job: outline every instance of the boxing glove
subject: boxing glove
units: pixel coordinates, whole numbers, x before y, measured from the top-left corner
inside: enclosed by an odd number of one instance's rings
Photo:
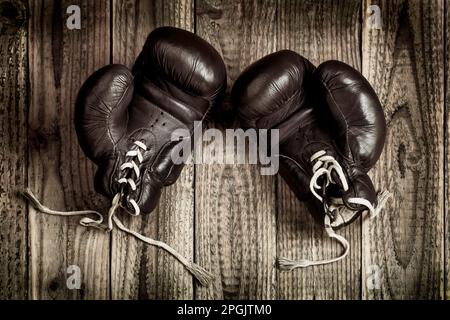
[[[81,148],[85,153],[98,167],[95,176],[95,190],[111,200],[111,207],[108,213],[108,227],[103,226],[103,216],[98,212],[89,210],[70,212],[64,212],[52,210],[42,205],[31,191],[27,190],[24,194],[40,212],[57,215],[97,215],[97,220],[86,217],[80,220],[81,225],[113,229],[113,222],[120,229],[151,245],[160,247],[172,254],[205,286],[211,281],[211,274],[182,255],[166,244],[146,237],[125,227],[115,213],[120,206],[133,215],[147,214],[154,210],[160,197],[162,188],[175,183],[184,165],[173,161],[176,152],[180,153],[179,143],[193,143],[192,136],[197,121],[202,121],[211,109],[221,102],[226,86],[226,73],[224,64],[218,52],[204,40],[189,32],[171,27],[162,27],[151,32],[131,71],[125,66],[117,64],[105,66],[91,75],[82,86],[77,97],[75,112],[75,127]],[[187,136],[174,138],[173,134],[179,131],[188,132]]]
[[[95,187],[98,192],[112,199],[116,194],[121,193],[121,206],[134,215],[150,213],[158,203],[162,188],[174,183],[180,174],[183,164],[173,164],[172,154],[180,142],[172,140],[172,133],[180,129],[186,129],[193,133],[194,121],[202,121],[210,109],[220,102],[226,86],[226,75],[224,63],[215,49],[202,39],[191,33],[183,30],[169,27],[155,29],[149,36],[142,51],[136,61],[132,72],[122,65],[113,65],[107,66],[94,73],[84,84],[78,96],[75,113],[75,125],[80,144],[84,152],[98,167],[95,179]]]
[[[375,216],[381,207],[377,207],[377,196],[372,182],[367,173],[376,162],[381,154],[385,139],[386,125],[382,107],[373,89],[364,77],[356,70],[344,63],[337,61],[327,61],[316,68],[306,59],[292,51],[283,50],[264,57],[247,68],[236,81],[232,90],[232,101],[242,126],[246,128],[278,129],[280,138],[280,173],[299,199],[305,201],[313,202],[312,207],[323,207],[322,217],[330,237],[339,237],[331,230],[349,224],[363,211],[367,210]],[[380,199],[384,206],[387,195],[383,193]],[[348,248],[348,244],[339,238],[344,247]]]

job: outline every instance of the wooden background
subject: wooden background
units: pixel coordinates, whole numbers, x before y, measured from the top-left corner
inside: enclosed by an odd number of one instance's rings
[[[450,299],[450,230],[448,205],[449,181],[449,115],[450,89],[446,80],[450,71],[450,3],[443,0],[322,0],[173,0],[53,0],[0,0],[0,137],[0,298],[9,299],[380,299]],[[36,212],[17,196],[17,191],[29,186],[47,206],[61,210],[97,209],[105,213],[109,204],[93,191],[94,167],[79,148],[73,125],[74,100],[81,83],[96,69],[112,62],[131,66],[151,29],[164,25],[177,26],[194,32],[209,41],[222,55],[228,70],[228,93],[233,82],[247,65],[264,55],[283,48],[293,49],[317,64],[328,59],[340,59],[362,71],[373,85],[383,104],[389,127],[386,146],[377,166],[371,172],[376,188],[392,190],[394,198],[378,219],[368,222],[358,221],[341,232],[351,243],[351,255],[339,263],[286,273],[279,272],[274,266],[276,256],[320,258],[335,256],[342,248],[325,237],[322,229],[313,223],[304,205],[298,201],[280,177],[262,177],[255,166],[198,165],[185,168],[179,181],[165,191],[156,212],[146,217],[128,218],[125,222],[142,233],[165,241],[213,272],[217,278],[209,289],[198,286],[180,264],[163,251],[149,247],[118,231],[109,234],[79,226],[78,219],[47,216]],[[66,29],[66,8],[73,3],[81,7],[81,30]],[[83,273],[81,290],[69,290],[66,285],[68,265],[78,265]],[[372,29],[367,22],[371,3],[381,7],[382,30]],[[236,125],[224,111],[214,125],[221,128]],[[375,273],[379,280],[379,287],[370,286]],[[230,105],[228,96],[223,107],[226,111]]]

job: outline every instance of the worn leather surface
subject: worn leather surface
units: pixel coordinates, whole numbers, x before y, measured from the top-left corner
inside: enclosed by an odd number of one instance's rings
[[[348,208],[358,211],[364,208],[347,202],[348,198],[361,197],[369,200],[372,204],[376,204],[376,194],[372,182],[367,173],[379,158],[385,141],[386,129],[385,117],[378,98],[368,81],[356,70],[343,62],[335,61],[324,62],[316,68],[306,59],[292,51],[283,50],[264,57],[247,68],[236,81],[232,90],[232,100],[243,128],[255,128],[280,129],[280,153],[294,159],[297,164],[287,158],[280,158],[280,173],[300,200],[317,201],[312,196],[309,185],[313,172],[310,158],[316,151],[325,150],[340,163],[349,184],[349,190],[345,192],[340,185],[331,185],[325,189],[323,197],[341,197]]]
[[[150,213],[156,206],[160,197],[162,188],[175,182],[184,165],[175,165],[171,159],[171,153],[180,151],[175,146],[180,142],[171,140],[172,133],[178,129],[188,129],[192,134],[194,127],[194,121],[201,121],[210,109],[220,103],[226,86],[226,73],[223,61],[214,48],[205,41],[192,33],[172,27],[162,27],[154,30],[149,36],[131,71],[123,65],[109,65],[92,74],[82,86],[77,99],[75,114],[75,125],[80,144],[84,152],[98,167],[95,178],[95,189],[110,199],[123,188],[122,206],[131,213],[135,211],[129,200],[134,199],[137,203],[141,213]],[[120,170],[120,165],[130,160],[125,153],[138,148],[133,142],[137,140],[143,142],[148,150],[142,152],[143,158],[142,163],[137,162],[140,173],[138,178],[134,170]],[[119,184],[118,180],[124,177],[133,179],[138,187],[134,190],[127,184]]]

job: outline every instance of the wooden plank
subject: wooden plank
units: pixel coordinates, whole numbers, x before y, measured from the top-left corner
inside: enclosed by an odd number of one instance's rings
[[[221,272],[222,281],[216,283],[214,290],[199,289],[197,296],[201,298],[209,297],[242,298],[254,297],[307,298],[344,297],[353,298],[359,296],[360,230],[358,224],[347,229],[343,234],[351,240],[352,256],[340,265],[316,268],[316,274],[310,269],[279,274],[278,295],[269,286],[274,284],[273,265],[275,254],[294,257],[301,255],[331,256],[338,253],[339,247],[324,240],[322,230],[314,225],[305,208],[293,195],[280,178],[276,201],[274,195],[275,178],[271,177],[260,177],[255,168],[242,168],[204,166],[199,168],[196,178],[197,193],[196,198],[196,228],[197,258],[208,262]],[[359,68],[360,64],[358,30],[359,2],[339,3],[309,1],[251,2],[222,1],[214,2],[201,2],[197,6],[197,31],[214,44],[223,55],[229,74],[229,87],[247,65],[268,53],[285,48],[296,50],[316,63],[332,58],[344,60]],[[277,245],[274,238],[275,209],[278,208]],[[267,285],[267,292],[254,292],[249,289],[262,285]],[[248,264],[256,266],[258,271],[267,275],[262,276],[256,272],[242,267]],[[254,261],[248,253],[257,252],[259,261]],[[260,225],[270,232],[254,233]],[[229,110],[229,103],[226,99],[224,108]],[[234,255],[227,259],[225,252]],[[210,183],[211,177],[218,182]],[[322,19],[325,14],[331,19]],[[247,227],[254,232],[245,232]],[[311,17],[318,18],[311,23]],[[339,21],[336,27],[332,22]],[[341,32],[346,36],[338,37]]]
[[[79,147],[74,128],[73,120],[75,99],[80,86],[91,73],[100,67],[109,63],[110,33],[110,8],[108,0],[96,1],[82,0],[52,1],[30,1],[29,42],[30,89],[29,135],[29,185],[41,201],[49,207],[61,210],[95,209],[105,213],[108,207],[107,201],[96,194],[93,188],[94,166],[85,156]],[[66,218],[41,214],[30,208],[29,225],[30,244],[29,297],[33,299],[104,299],[109,297],[109,234],[95,229],[87,229],[78,225],[79,218]],[[66,27],[67,9],[71,5],[78,5],[81,9],[81,29],[70,30]],[[81,270],[81,290],[69,290],[66,284],[69,275],[66,269],[71,265],[77,265]]]
[[[119,231],[114,231],[113,235],[112,250],[112,299],[189,299],[193,298],[193,281],[191,276],[182,265],[166,252],[147,245]],[[149,32],[159,26],[170,25],[191,31],[194,31],[193,14],[194,1],[190,0],[165,1],[161,0],[143,1],[125,1],[113,0],[113,62],[125,64],[131,67],[141,50]],[[164,189],[159,205],[156,210],[147,216],[133,217],[127,217],[123,214],[125,224],[145,235],[166,242],[187,257],[193,257],[194,211],[194,169],[191,165],[185,167],[180,177],[174,185]]]
[[[444,134],[444,47],[444,2],[440,0],[426,1],[375,1],[367,0],[365,6],[377,4],[381,10],[382,30],[377,30],[365,24],[363,36],[363,71],[376,90],[384,107],[389,129],[384,151],[373,173],[374,182],[377,187],[390,190],[395,195],[379,218],[363,226],[363,299],[439,299],[444,297],[444,185],[443,170],[444,156],[443,152]]]
[[[0,76],[0,133],[1,137],[0,142],[0,278],[0,299],[25,299],[27,295],[27,217],[26,207],[22,200],[16,197],[16,191],[26,187],[27,141],[26,130],[27,100],[27,78],[28,74],[27,61],[27,26],[26,22],[27,10],[26,1],[0,1]]]
[[[276,50],[291,49],[306,57],[316,66],[327,60],[334,59],[344,61],[357,69],[361,68],[360,48],[361,44],[360,33],[361,28],[360,19],[361,1],[278,1],[276,26],[278,30]],[[296,270],[291,272],[280,272],[278,282],[279,298],[286,299],[356,299],[360,297],[361,228],[360,221],[356,220],[353,224],[337,232],[350,241],[350,253],[348,257],[340,262],[328,265]],[[277,249],[279,256],[288,257],[299,259],[306,258],[315,260],[335,257],[342,252],[341,246],[334,241],[328,239],[322,227],[317,224],[311,217],[305,204],[298,201],[281,177],[278,177],[278,198]]]
[[[450,5],[448,1],[444,1],[445,11],[445,56],[444,67],[445,77],[444,75],[445,83],[445,116],[444,114],[445,128],[444,155],[445,158],[444,163],[444,176],[445,182],[444,197],[445,201],[444,205],[446,229],[445,238],[445,249],[446,247],[445,256],[445,296],[447,300],[450,299],[450,224],[450,208],[449,210],[450,202],[449,196],[450,190],[450,164],[449,166],[450,158],[450,128],[449,124],[450,120],[450,83],[449,79],[450,75]]]
[[[202,265],[210,266],[216,277],[215,283],[209,288],[196,287],[196,299],[276,299],[274,266],[276,250],[275,205],[275,178],[271,176],[261,176],[257,165],[233,165],[213,164],[213,165],[196,165],[196,226],[195,251],[198,262]],[[228,75],[228,93],[234,81],[243,69],[252,62],[273,51],[276,45],[274,41],[276,33],[273,27],[275,21],[276,5],[275,1],[223,1],[197,1],[196,26],[197,33],[211,43],[221,54],[226,64]],[[203,152],[204,162],[210,163],[218,159],[213,150],[214,144],[204,145]],[[216,124],[223,129],[231,124],[226,121],[231,113],[219,112],[215,115]],[[230,110],[229,93],[221,110]]]

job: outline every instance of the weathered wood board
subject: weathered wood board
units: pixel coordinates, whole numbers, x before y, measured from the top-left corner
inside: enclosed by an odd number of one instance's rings
[[[27,62],[27,26],[26,22],[27,8],[26,2],[0,1],[0,111],[0,232],[0,299],[26,299],[28,294],[27,233],[27,213],[26,206],[22,200],[17,198],[16,190],[25,188],[27,183],[27,101],[28,97],[27,84],[28,73]]]
[[[388,124],[388,133],[384,151],[373,173],[374,183],[378,188],[390,190],[394,196],[378,219],[364,224],[363,235],[363,299],[398,299],[427,298],[442,299],[444,295],[444,149],[444,137],[444,2],[440,0],[427,1],[371,1],[366,4],[378,4],[381,9],[382,29],[375,29],[365,24],[363,36],[363,71],[374,87],[383,105]]]
[[[196,240],[196,258],[202,264],[209,264],[217,279],[211,288],[196,288],[196,299],[271,299],[276,298],[274,265],[276,253],[275,200],[275,179],[271,176],[261,176],[256,165],[203,164],[196,166]],[[230,110],[229,92],[234,81],[243,69],[253,61],[275,50],[273,22],[275,21],[276,3],[272,1],[197,1],[196,22],[197,34],[209,41],[222,56],[227,68],[227,95],[224,102],[224,109]],[[204,146],[203,160],[207,163],[219,160],[212,150],[214,144]],[[232,127],[226,113],[218,113],[219,118],[214,124],[219,128]]]
[[[445,101],[444,129],[445,138],[443,150],[444,152],[444,177],[445,181],[444,198],[445,230],[444,236],[445,240],[445,257],[444,261],[445,265],[445,281],[444,285],[445,289],[445,298],[450,300],[450,212],[449,208],[450,204],[450,170],[450,128],[449,124],[450,118],[450,83],[449,79],[450,77],[450,3],[446,1],[444,2],[445,12],[445,19],[444,17],[445,25],[445,49],[444,47],[445,57],[444,65]]]
[[[191,276],[182,265],[166,252],[147,245],[119,231],[114,231],[111,251],[112,271],[112,299],[193,299],[193,281]],[[113,39],[112,62],[124,64],[131,67],[142,48],[149,32],[160,26],[174,26],[194,32],[194,2],[190,0],[162,1],[127,1],[113,0]],[[186,166],[176,184],[164,189],[157,209],[148,216],[128,217],[123,216],[125,224],[144,235],[166,242],[186,257],[194,258],[194,167]]]
[[[334,59],[343,61],[360,70],[361,66],[361,56],[360,52],[361,42],[360,34],[361,28],[360,18],[361,14],[361,1],[291,1],[280,1],[277,5],[277,17],[276,26],[278,30],[276,40],[277,50],[290,49],[299,53],[311,61],[316,66],[327,60]],[[361,227],[359,220],[339,232],[350,242],[350,253],[348,258],[337,263],[313,268],[299,269],[289,273],[280,271],[278,280],[279,298],[286,299],[358,299],[360,295],[361,272],[360,268],[361,252]],[[341,246],[327,237],[322,227],[315,223],[304,203],[298,201],[280,176],[278,182],[277,252],[279,256],[301,259],[307,258],[317,260],[336,257],[342,252]]]
[[[28,183],[31,189],[46,206],[59,210],[97,209],[101,212],[107,210],[108,204],[95,193],[93,186],[94,167],[79,147],[73,123],[75,101],[77,92],[84,81],[92,72],[109,62],[110,36],[110,2],[105,0],[97,1],[57,1],[41,0],[29,2],[28,40],[29,52],[29,120],[28,124],[29,154]],[[67,218],[40,214],[30,207],[28,241],[30,246],[29,259],[29,299],[105,299],[109,297],[110,278],[109,273],[109,234],[95,229],[88,229],[78,225],[79,218]],[[66,27],[67,10],[68,5],[79,5],[83,13],[81,17],[81,30],[71,30]],[[79,266],[82,278],[82,286],[80,290],[70,290],[66,284],[69,275],[66,269],[72,265]]]

